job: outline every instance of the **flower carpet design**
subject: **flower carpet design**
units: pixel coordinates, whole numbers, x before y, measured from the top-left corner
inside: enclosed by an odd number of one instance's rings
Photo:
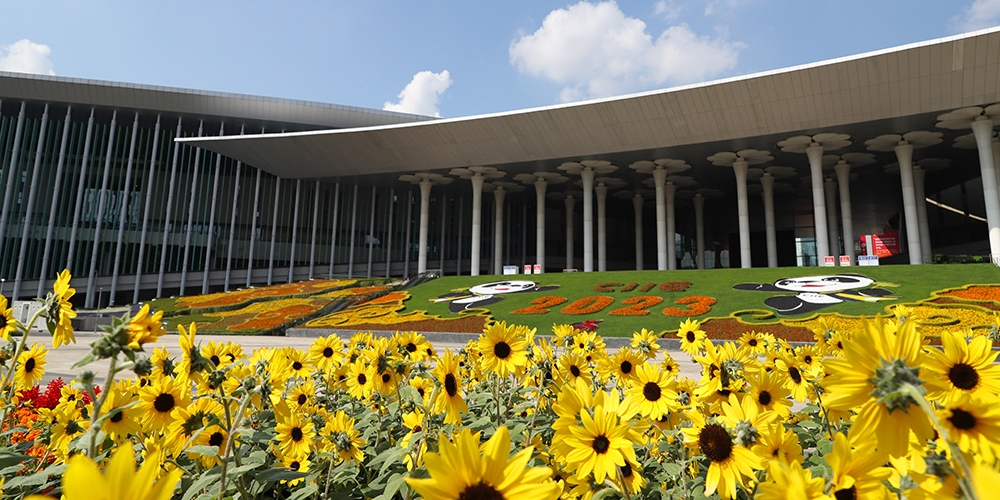
[[[308,349],[265,347],[248,352],[238,343],[201,342],[194,322],[165,338],[160,313],[145,306],[135,315],[116,318],[75,367],[81,370],[74,381],[37,385],[46,367],[47,348],[37,342],[36,324],[46,324],[62,345],[77,342],[72,330],[59,325],[73,314],[66,272],[26,326],[14,321],[4,299],[0,314],[14,328],[0,333],[7,343],[0,358],[0,499],[324,498],[553,500],[707,498],[711,499],[834,500],[849,498],[993,498],[1000,476],[1000,367],[991,348],[996,329],[946,328],[937,333],[941,345],[930,345],[920,316],[933,322],[944,305],[894,304],[892,316],[875,315],[859,321],[823,313],[799,322],[815,321],[812,343],[794,347],[770,332],[746,331],[735,341],[712,340],[699,319],[677,319],[675,337],[702,372],[694,380],[681,376],[677,359],[660,351],[655,330],[635,330],[627,347],[613,351],[594,329],[559,323],[544,331],[493,320],[460,350],[439,352],[417,331],[398,331],[378,337],[369,332],[317,338]],[[392,306],[384,315],[397,314],[404,292],[378,297],[366,307]],[[746,309],[734,319],[763,319],[773,311]],[[89,370],[97,363],[107,366],[107,379],[97,381]],[[174,359],[159,343],[178,342],[181,355]],[[358,312],[347,321],[371,319]]]

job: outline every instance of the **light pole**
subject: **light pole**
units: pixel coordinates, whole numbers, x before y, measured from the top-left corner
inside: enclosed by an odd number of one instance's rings
[[[3,294],[3,290],[5,279],[1,278],[0,279],[0,296],[4,295]]]
[[[102,301],[103,289],[103,287],[99,287],[99,296],[97,304],[97,309],[100,310]]]

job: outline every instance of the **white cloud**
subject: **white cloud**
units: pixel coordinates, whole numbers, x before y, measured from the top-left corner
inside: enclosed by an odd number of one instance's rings
[[[440,96],[453,82],[448,71],[444,70],[440,73],[434,73],[430,71],[423,71],[416,74],[411,81],[398,95],[399,103],[386,102],[383,110],[441,117],[438,107]]]
[[[965,9],[964,13],[952,19],[952,24],[955,29],[962,32],[972,31],[995,26],[1000,23],[1000,0],[975,0],[972,5]]]
[[[701,81],[734,67],[742,44],[727,42],[723,36],[715,38],[696,35],[685,23],[670,27],[656,38],[646,32],[646,24],[638,19],[627,17],[614,1],[595,3],[583,2],[550,12],[537,31],[514,40],[509,48],[510,61],[521,73],[544,78],[567,86],[560,92],[560,100],[564,102],[586,98],[608,96],[652,88],[666,84],[680,84]]]
[[[654,15],[660,16],[667,20],[674,20],[678,18],[684,6],[676,6],[674,0],[660,0],[654,4]]]
[[[51,53],[51,49],[46,45],[34,43],[27,39],[23,39],[13,44],[0,46],[0,71],[56,75],[52,69],[53,64],[48,57]]]

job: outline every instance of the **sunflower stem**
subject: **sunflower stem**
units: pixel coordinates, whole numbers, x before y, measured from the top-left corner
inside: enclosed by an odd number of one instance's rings
[[[234,444],[233,435],[236,428],[240,423],[247,406],[251,398],[251,394],[249,391],[242,396],[240,403],[235,419],[230,423],[229,428],[224,446],[224,453],[222,462],[222,466],[220,486],[220,497],[224,495],[226,490],[225,488],[226,480],[227,468],[230,451]],[[241,497],[245,497],[245,493],[241,490]]]
[[[101,425],[99,418],[103,405],[106,400],[111,389],[111,386],[118,371],[117,366],[117,353],[109,359],[111,359],[108,374],[106,379],[105,388],[102,392],[99,399],[95,399],[95,396],[92,384],[88,384],[87,389],[94,404],[91,417],[91,424],[88,433],[90,433],[88,451],[88,457],[92,459],[96,456],[96,441],[97,435],[100,431]]]
[[[618,481],[626,500],[631,500],[631,496],[629,490],[628,485],[625,483],[624,476],[620,467],[616,465],[615,468]],[[631,466],[626,460],[626,466],[631,467]]]
[[[901,391],[910,396],[920,407],[929,418],[934,426],[939,432],[940,436],[947,444],[952,455],[958,462],[965,478],[959,478],[959,483],[966,497],[970,500],[980,500],[971,486],[972,472],[961,451],[955,443],[950,438],[947,430],[943,427],[934,410],[916,387],[909,383],[905,383],[900,386]]]

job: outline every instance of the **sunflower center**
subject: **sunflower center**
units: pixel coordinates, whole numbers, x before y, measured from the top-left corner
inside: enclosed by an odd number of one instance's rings
[[[979,375],[975,368],[965,363],[957,363],[951,367],[948,373],[949,379],[954,386],[963,390],[970,390],[976,387],[979,381]]]
[[[291,429],[290,435],[293,441],[298,442],[302,440],[303,438],[303,432],[301,428],[299,427],[295,427]]]
[[[173,395],[168,393],[162,393],[157,396],[154,400],[153,405],[155,410],[161,413],[168,413],[174,408],[175,404],[175,399]]]
[[[602,434],[594,438],[591,445],[594,451],[599,454],[605,454],[609,450],[610,446],[610,441],[607,437]]]
[[[224,440],[223,432],[214,432],[210,437],[208,442],[210,446],[217,446],[217,447],[222,445]]]
[[[806,364],[808,365],[811,364],[813,359],[810,355],[807,355],[803,358],[805,363]]]
[[[299,470],[301,466],[300,462],[296,460],[297,461],[293,461],[290,463],[288,468],[292,470],[293,471],[297,471]]]
[[[0,315],[0,329],[4,328],[8,325],[8,321],[7,317],[1,314]]]
[[[509,357],[511,353],[511,346],[502,340],[495,345],[493,350],[496,357],[500,359],[505,359]]]
[[[292,365],[293,370],[297,371],[302,369],[303,367],[302,363],[298,361],[294,361]]]
[[[297,398],[297,404],[301,406],[302,405],[304,405],[307,401],[307,396],[304,394],[300,394]]]
[[[109,419],[111,422],[116,423],[120,422],[123,418],[123,412],[119,410],[112,415]]]
[[[478,483],[467,487],[460,493],[458,497],[459,500],[505,500],[502,494],[492,486],[482,481]]]
[[[36,366],[36,362],[34,358],[29,358],[25,361],[24,366],[24,371],[27,373],[31,373],[35,367]]]
[[[425,390],[422,388],[418,388],[417,391],[421,398],[423,398],[425,395]]]
[[[322,354],[325,358],[329,358],[333,356],[334,350],[330,347],[325,347],[322,352]]]
[[[627,375],[631,373],[633,367],[631,362],[627,360],[621,362],[620,368],[622,373]]]
[[[756,339],[751,339],[748,341],[748,345],[752,347],[756,347],[758,344],[758,343]]]
[[[975,428],[977,421],[975,416],[970,413],[960,409],[956,408],[952,410],[952,414],[948,419],[954,427],[964,430]]]
[[[445,375],[444,385],[446,392],[449,397],[455,397],[458,392],[458,386],[456,378],[453,374],[450,373]]]
[[[217,366],[221,363],[221,359],[216,355],[214,355],[209,358],[215,366]]]
[[[797,368],[791,365],[788,370],[788,374],[795,384],[801,384],[802,380],[801,374]]]
[[[412,342],[411,342],[405,345],[405,347],[407,351],[411,353],[416,351],[417,350],[417,346]]]
[[[661,396],[661,389],[657,383],[653,382],[647,382],[643,388],[643,395],[647,401],[658,401]]]
[[[413,427],[413,432],[422,432],[422,426],[418,425],[417,425]]]
[[[574,377],[579,377],[581,374],[581,370],[575,365],[571,365],[570,367],[570,371]]]
[[[382,382],[386,384],[390,382],[391,378],[391,375],[387,373],[383,374],[382,373],[381,379],[382,377]]]
[[[732,454],[732,450],[733,446],[732,439],[727,430],[720,425],[716,424],[708,424],[700,431],[698,442],[701,452],[713,462],[722,462],[729,458]]]
[[[855,486],[851,486],[851,487],[834,492],[834,496],[835,500],[856,500],[858,497],[857,490]]]
[[[359,385],[363,385],[367,383],[367,378],[365,374],[361,373],[359,373],[357,377],[357,381]]]
[[[633,475],[633,471],[630,465],[625,467],[619,467],[620,470],[622,474],[622,477],[627,479]]]
[[[687,342],[691,343],[695,342],[696,338],[696,336],[694,332],[687,332],[686,334],[686,338]]]
[[[772,399],[771,394],[767,391],[761,391],[758,396],[758,401],[761,405],[766,407],[771,403]]]

